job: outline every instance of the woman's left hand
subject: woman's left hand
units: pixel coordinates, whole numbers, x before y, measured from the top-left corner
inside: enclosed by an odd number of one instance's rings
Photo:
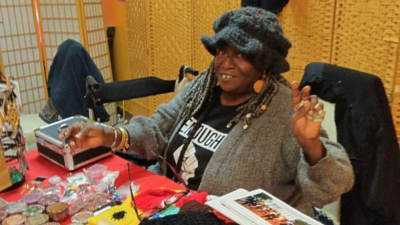
[[[306,86],[301,90],[299,90],[300,83],[296,82],[292,82],[292,100],[294,112],[292,116],[291,122],[292,126],[292,131],[297,140],[299,144],[302,148],[306,157],[307,161],[312,165],[316,164],[325,154],[324,149],[322,143],[319,138],[321,126],[324,116],[323,104],[318,101],[318,96],[310,94],[311,88],[310,86]]]

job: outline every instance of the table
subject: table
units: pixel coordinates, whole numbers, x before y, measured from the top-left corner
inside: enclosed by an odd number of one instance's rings
[[[139,192],[153,188],[158,188],[163,187],[169,189],[184,190],[184,187],[163,176],[158,175],[150,172],[145,169],[131,163],[130,171],[131,169],[131,178],[134,183],[139,185]],[[37,149],[25,154],[30,168],[26,175],[26,179],[25,184],[28,184],[38,176],[44,176],[48,178],[55,175],[62,177],[66,176],[69,172],[38,155]],[[116,181],[116,186],[119,186],[123,184],[128,180],[127,161],[117,156],[113,155],[101,160],[85,166],[86,168],[91,166],[92,164],[99,163],[107,166],[107,170],[112,171],[119,171],[120,173]],[[23,185],[15,189],[0,193],[0,197],[9,202],[18,201],[21,197],[21,193],[23,190]],[[69,224],[70,220],[66,220],[60,224]],[[81,168],[73,172],[80,172]]]

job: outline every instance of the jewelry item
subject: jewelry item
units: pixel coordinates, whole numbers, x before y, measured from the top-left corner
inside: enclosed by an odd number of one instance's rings
[[[313,113],[315,114],[312,115],[306,114],[306,118],[309,120],[313,121],[314,122],[322,122],[324,119],[325,115],[325,111],[324,110],[320,110]]]
[[[307,103],[310,101],[307,100],[302,100],[299,104],[299,105],[297,109],[301,108],[302,107]]]
[[[261,92],[265,85],[265,80],[267,76],[264,74],[263,73],[262,77],[263,78],[255,82],[253,86],[254,92],[258,94],[261,93]]]
[[[114,127],[109,127],[113,130],[114,134],[114,140],[111,146],[109,147],[112,149],[114,149],[116,146],[115,147],[117,139],[118,136],[117,131]]]
[[[111,149],[114,151],[122,151],[124,154],[128,150],[130,146],[129,141],[129,135],[126,129],[119,127],[118,128],[121,132],[122,136],[119,144],[113,148]]]

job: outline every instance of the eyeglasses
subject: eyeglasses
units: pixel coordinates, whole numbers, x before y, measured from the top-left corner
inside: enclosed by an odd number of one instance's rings
[[[136,214],[139,221],[142,221],[143,217],[142,219],[143,214],[145,214],[147,218],[151,219],[158,213],[160,213],[179,202],[182,199],[190,193],[190,189],[184,180],[181,176],[171,164],[163,157],[158,155],[157,157],[167,164],[174,174],[175,176],[178,180],[185,188],[185,189],[186,190],[177,192],[172,196],[164,200],[164,203],[162,207],[158,206],[155,207],[150,210],[147,211],[142,214],[139,214],[133,193],[131,184],[132,184],[130,173],[130,163],[127,163],[128,168],[128,172],[129,186],[131,198],[131,204],[134,209]]]

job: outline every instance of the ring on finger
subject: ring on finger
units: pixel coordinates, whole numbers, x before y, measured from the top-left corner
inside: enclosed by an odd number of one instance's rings
[[[316,122],[322,122],[324,119],[325,115],[325,111],[323,110],[318,110],[320,111],[316,111],[313,115],[313,121]]]
[[[306,118],[312,121],[317,122],[322,122],[324,119],[325,115],[325,111],[324,110],[321,110],[314,112],[313,115],[306,114]]]
[[[306,100],[301,100],[297,108],[298,109],[302,107],[310,101]]]
[[[65,132],[69,125],[67,123],[63,123],[63,125],[62,123],[58,129],[58,133],[62,133]]]

